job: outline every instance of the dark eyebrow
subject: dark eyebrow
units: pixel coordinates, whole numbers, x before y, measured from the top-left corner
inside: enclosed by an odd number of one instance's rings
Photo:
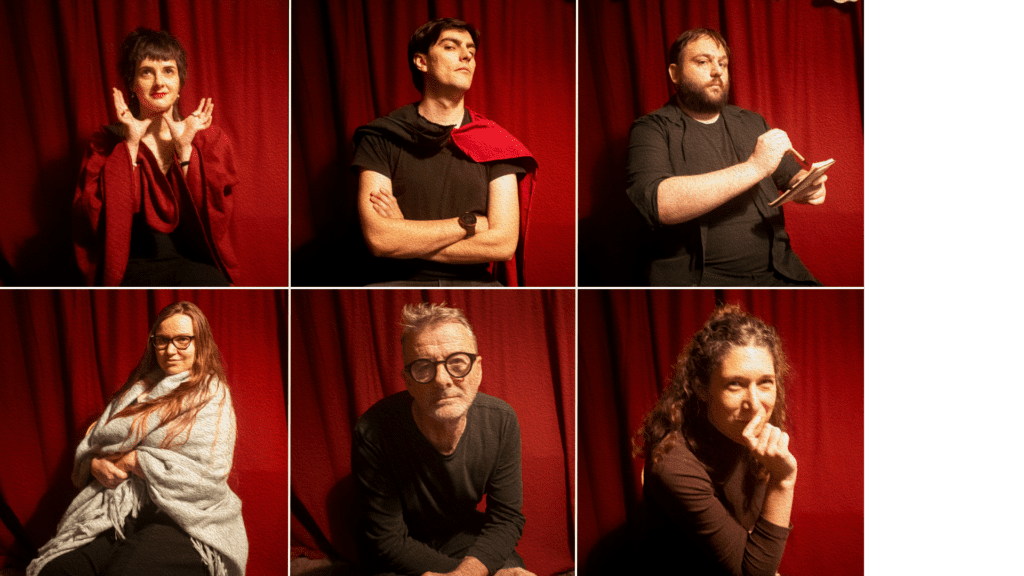
[[[457,37],[449,36],[442,36],[437,43],[448,41],[455,43],[457,45],[464,45],[463,41]],[[475,49],[476,45],[471,41],[464,44],[468,49]]]

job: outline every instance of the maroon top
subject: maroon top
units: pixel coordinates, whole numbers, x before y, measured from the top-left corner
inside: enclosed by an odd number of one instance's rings
[[[651,563],[649,573],[658,574],[728,575],[745,576],[774,576],[779,566],[790,529],[778,526],[760,517],[767,485],[757,480],[752,471],[749,451],[712,429],[709,433],[710,439],[699,460],[680,439],[656,466],[648,461],[645,471],[644,498],[646,516],[645,533],[646,556]]]
[[[73,235],[77,262],[89,285],[119,286],[129,259],[133,216],[143,212],[147,224],[156,232],[169,233],[179,227],[205,245],[211,260],[230,280],[238,268],[229,233],[232,204],[231,189],[238,184],[229,140],[219,128],[214,126],[195,134],[187,176],[175,162],[165,175],[160,169],[157,161],[148,147],[140,143],[137,158],[137,167],[133,167],[125,141],[108,128],[96,132],[83,162],[74,197]]]

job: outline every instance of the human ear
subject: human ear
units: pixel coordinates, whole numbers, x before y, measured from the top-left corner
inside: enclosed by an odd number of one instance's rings
[[[678,84],[679,80],[680,69],[678,65],[673,63],[668,66],[668,72],[673,83],[674,84]]]
[[[426,72],[427,68],[426,61],[426,55],[421,53],[415,53],[413,59],[414,65],[422,72]]]

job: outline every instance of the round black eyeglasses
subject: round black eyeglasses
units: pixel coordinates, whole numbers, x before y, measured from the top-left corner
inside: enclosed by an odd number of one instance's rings
[[[436,376],[437,365],[443,364],[450,375],[454,378],[462,378],[469,374],[478,355],[464,352],[457,352],[450,355],[443,360],[436,361],[427,359],[419,359],[405,366],[405,372],[415,381],[419,383],[428,383],[434,380]]]
[[[195,336],[185,335],[181,335],[170,338],[163,336],[154,335],[150,337],[151,341],[156,349],[161,350],[166,349],[169,344],[173,344],[178,350],[186,350]]]

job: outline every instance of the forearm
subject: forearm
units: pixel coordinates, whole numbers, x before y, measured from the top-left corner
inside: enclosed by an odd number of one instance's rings
[[[785,528],[789,527],[795,487],[796,474],[793,474],[791,478],[780,481],[770,480],[769,481],[761,516],[766,520],[777,526]]]
[[[454,264],[470,264],[497,261],[506,261],[514,257],[517,240],[516,235],[500,230],[489,230],[475,234],[468,238],[464,238],[429,255],[425,258],[433,261]]]
[[[192,154],[193,147],[190,141],[190,143],[178,146],[176,144],[176,156],[183,175],[187,176],[189,168],[189,164],[181,164],[190,161]]]
[[[456,218],[418,221],[414,220],[377,218],[364,218],[363,223],[364,237],[373,256],[402,259],[417,258],[428,258],[464,238],[466,233]]]
[[[747,161],[718,171],[696,175],[670,177],[659,183],[657,191],[658,215],[660,223],[666,225],[683,223],[707,213],[756,185],[761,180],[767,176],[763,168],[750,161]]]

